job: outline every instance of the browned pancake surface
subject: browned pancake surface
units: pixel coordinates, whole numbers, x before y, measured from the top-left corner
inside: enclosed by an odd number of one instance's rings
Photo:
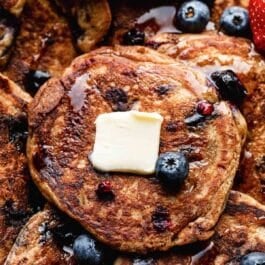
[[[242,112],[246,118],[248,129],[248,137],[245,146],[245,150],[242,155],[242,160],[239,172],[239,178],[234,188],[247,193],[263,203],[265,202],[264,191],[265,175],[264,177],[265,145],[265,131],[264,127],[265,107],[265,62],[263,57],[255,52],[253,45],[250,41],[242,38],[229,37],[215,33],[207,33],[199,35],[193,34],[176,35],[170,34],[158,34],[149,43],[161,53],[166,54],[180,62],[188,65],[192,65],[201,69],[209,75],[214,71],[229,69],[233,70],[238,76],[249,92],[244,103],[241,107]]]
[[[14,51],[10,61],[5,71],[6,75],[9,77],[23,88],[27,88],[27,76],[30,71],[39,70],[48,72],[52,76],[57,76],[61,74],[63,70],[67,67],[76,55],[70,28],[66,20],[62,16],[58,15],[55,9],[48,0],[28,0],[25,5],[21,18],[21,24],[19,33],[14,46]]]
[[[241,145],[241,136],[236,126],[229,104],[217,101],[217,95],[202,72],[174,63],[170,58],[145,48],[137,47],[131,48],[118,46],[113,49],[104,48],[76,59],[60,80],[54,79],[49,81],[39,92],[29,108],[31,135],[28,147],[28,154],[33,178],[46,197],[79,222],[90,232],[104,242],[122,250],[145,252],[149,250],[165,250],[174,245],[181,245],[207,238],[212,235],[212,230],[224,206],[237,167]],[[164,118],[161,134],[160,152],[180,150],[186,153],[190,161],[190,172],[187,180],[179,192],[173,195],[167,192],[151,177],[121,174],[99,174],[93,168],[88,158],[93,148],[95,136],[95,127],[94,122],[100,113],[129,110],[133,108],[142,111],[159,112]],[[184,123],[184,119],[193,114],[198,100],[207,99],[215,103],[215,115],[200,126],[190,128]],[[156,230],[152,221],[152,216],[161,206],[168,212],[172,226],[161,233]],[[101,201],[97,197],[95,191],[99,183],[104,180],[112,182],[115,200],[108,202]],[[51,88],[54,93],[52,99],[50,95]]]
[[[239,192],[232,191],[229,198],[226,208],[217,225],[214,236],[210,239],[208,243],[204,244],[205,248],[196,253],[194,247],[190,247],[188,251],[184,249],[177,249],[168,253],[161,254],[157,256],[150,256],[146,258],[119,258],[114,265],[197,265],[205,264],[210,265],[216,264],[221,265],[229,264],[234,265],[239,265],[242,257],[251,252],[265,252],[265,241],[263,236],[265,227],[264,219],[265,213],[265,207],[257,202],[251,197]]]
[[[49,265],[75,265],[78,263],[74,260],[71,248],[65,246],[65,251],[63,250],[63,242],[60,242],[62,245],[58,244],[54,237],[53,231],[61,225],[61,221],[55,211],[51,209],[45,209],[31,217],[19,234],[6,260],[5,265]]]
[[[29,205],[28,190],[29,178],[26,158],[23,152],[23,148],[27,130],[26,125],[26,113],[25,115],[26,105],[31,99],[30,97],[12,82],[2,75],[0,75],[0,143],[1,147],[0,152],[0,181],[1,185],[0,200],[0,262],[2,265],[20,229],[26,220],[30,212]]]

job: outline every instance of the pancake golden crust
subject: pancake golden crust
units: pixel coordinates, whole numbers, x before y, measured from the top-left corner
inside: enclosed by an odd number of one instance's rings
[[[113,49],[103,48],[75,59],[72,64],[65,72],[60,80],[54,79],[43,86],[29,107],[29,120],[31,133],[27,148],[31,172],[34,180],[45,196],[62,210],[78,221],[90,232],[103,242],[121,250],[144,252],[152,250],[165,250],[171,247],[209,238],[213,232],[213,228],[223,209],[238,163],[241,146],[241,136],[237,128],[229,105],[224,102],[217,102],[217,96],[202,72],[175,63],[170,58],[143,47],[124,47],[118,46]],[[174,196],[167,193],[155,179],[136,175],[114,174],[101,174],[95,171],[88,159],[93,147],[95,134],[94,122],[99,113],[133,109],[158,112],[165,117],[161,133],[161,153],[171,150],[181,150],[186,153],[190,161],[190,171],[189,176],[179,193]],[[184,118],[193,114],[197,101],[207,99],[215,103],[216,114],[209,120],[194,128],[188,128],[184,122]],[[161,207],[167,208],[172,223],[169,229],[159,234],[152,224],[152,215]],[[95,191],[99,183],[107,178],[112,184],[116,200],[104,202],[97,198]],[[162,85],[168,87],[167,93],[160,93]],[[50,88],[55,92],[50,103]]]
[[[265,252],[265,246],[264,234],[265,224],[264,220],[265,212],[265,207],[251,197],[239,192],[232,191],[229,198],[226,208],[219,221],[215,229],[215,234],[204,249],[196,253],[192,247],[188,250],[179,249],[151,257],[143,259],[139,258],[134,259],[132,258],[121,257],[116,261],[115,265],[136,265],[140,264],[149,265],[196,265],[203,264],[212,265],[216,264],[221,265],[229,264],[234,265],[239,265],[241,257],[251,252]],[[150,261],[145,263],[144,262],[140,263],[141,260]]]
[[[29,177],[26,158],[23,152],[23,148],[26,135],[26,105],[31,99],[30,97],[12,82],[0,73],[0,143],[1,147],[0,154],[0,181],[1,185],[0,200],[0,262],[2,265],[20,229],[30,214],[29,198],[28,191]]]
[[[32,216],[20,232],[4,264],[5,265],[21,265],[19,264],[28,265],[62,265],[60,264],[68,265],[77,265],[77,262],[73,259],[72,253],[68,253],[63,251],[62,247],[57,244],[52,231],[60,225],[60,220],[55,211],[51,209],[46,209],[40,212],[39,212]]]
[[[66,20],[58,15],[48,0],[28,0],[24,8],[21,18],[21,24],[20,31],[14,46],[14,51],[9,63],[5,71],[6,75],[18,84],[23,88],[27,87],[26,81],[27,75],[30,71],[36,70],[47,71],[52,76],[59,76],[62,72],[70,63],[76,55],[76,52],[72,40],[71,30]]]

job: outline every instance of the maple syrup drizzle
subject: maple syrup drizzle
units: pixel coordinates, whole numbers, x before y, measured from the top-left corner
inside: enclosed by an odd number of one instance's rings
[[[214,246],[214,242],[212,240],[204,249],[192,256],[191,261],[191,265],[195,265],[199,264],[200,259],[206,255],[207,253],[207,252],[211,251]]]
[[[79,112],[81,110],[85,103],[86,91],[88,88],[88,84],[87,82],[89,78],[89,74],[87,73],[86,73],[77,78],[70,91],[69,91],[68,95],[70,98],[72,107],[75,112]]]
[[[175,27],[175,17],[177,10],[175,6],[161,6],[159,7],[153,8],[148,11],[138,18],[136,22],[136,26],[142,29],[146,27],[150,27],[157,33],[165,32],[170,33],[177,33],[181,32]]]

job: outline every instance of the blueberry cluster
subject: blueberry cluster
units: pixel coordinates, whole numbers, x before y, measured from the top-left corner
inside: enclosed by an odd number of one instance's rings
[[[200,33],[204,31],[210,19],[211,11],[214,1],[212,0],[188,0],[181,4],[177,12],[175,22],[177,28],[183,32],[188,33]],[[232,6],[225,9],[221,16],[219,26],[219,30],[223,32],[228,35],[235,36],[246,37],[250,37],[251,33],[248,10],[242,7],[236,6]],[[137,28],[133,28],[127,32],[123,36],[123,44],[128,45],[145,45],[145,32]]]

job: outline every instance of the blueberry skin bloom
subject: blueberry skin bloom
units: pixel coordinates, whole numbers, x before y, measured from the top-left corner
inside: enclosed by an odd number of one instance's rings
[[[265,263],[265,253],[261,252],[254,252],[250,253],[244,256],[243,257],[240,262],[240,265],[264,265]]]
[[[221,31],[222,31],[228,35],[234,36],[249,37],[251,31],[250,28],[249,16],[248,11],[244,8],[238,6],[234,6],[226,9],[225,10],[221,16],[220,21],[220,27]]]
[[[75,240],[73,245],[73,249],[74,255],[76,259],[80,265],[101,265],[103,262],[103,253],[102,249],[98,246],[96,241],[92,238],[89,236],[85,234],[78,236]]]
[[[169,190],[172,191],[178,191],[181,186],[184,182],[188,175],[189,171],[189,164],[186,158],[183,153],[179,152],[166,152],[168,153],[161,154],[158,159],[156,165],[156,176],[164,187]]]
[[[182,32],[193,33],[198,33],[202,32],[205,28],[210,19],[210,11],[208,7],[205,3],[195,0],[193,1],[188,1],[183,3],[180,7],[177,13],[177,25]]]

